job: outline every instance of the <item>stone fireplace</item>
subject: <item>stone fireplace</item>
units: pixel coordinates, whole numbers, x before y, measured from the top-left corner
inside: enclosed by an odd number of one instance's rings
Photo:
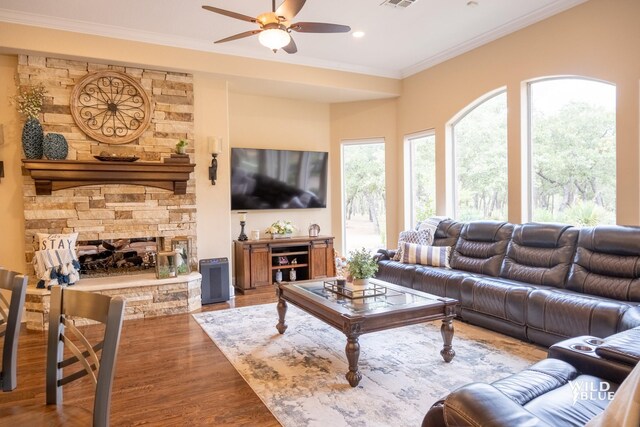
[[[161,162],[170,156],[179,140],[183,139],[189,142],[188,153],[193,161],[194,126],[193,121],[193,82],[190,74],[102,64],[31,55],[19,55],[17,77],[21,86],[43,84],[48,91],[40,118],[45,133],[59,133],[65,137],[69,146],[68,161],[95,161],[94,156],[107,152],[120,156],[136,156],[143,162]],[[184,194],[143,185],[102,184],[55,190],[49,195],[37,195],[35,181],[26,173],[23,186],[26,250],[25,257],[30,269],[26,272],[32,278],[26,304],[28,327],[40,329],[45,323],[48,310],[48,291],[34,288],[36,280],[31,264],[37,245],[37,233],[78,233],[78,241],[111,241],[163,237],[168,241],[175,236],[186,236],[191,242],[192,258],[197,259],[196,206],[195,184],[193,174],[189,177]],[[144,89],[150,100],[153,112],[150,125],[139,138],[130,143],[118,145],[100,143],[90,138],[75,124],[70,111],[70,96],[75,83],[87,74],[99,70],[112,70],[124,73],[136,80]],[[133,276],[104,277],[99,279],[81,278],[75,287],[115,295],[123,295],[127,299],[126,318],[144,317],[190,311],[200,306],[200,275],[196,273],[171,279],[158,280],[152,272]]]

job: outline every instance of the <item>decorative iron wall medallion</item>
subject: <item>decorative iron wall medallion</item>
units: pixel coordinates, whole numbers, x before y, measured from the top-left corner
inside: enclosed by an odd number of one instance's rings
[[[112,71],[100,71],[89,74],[80,80],[75,86],[71,96],[71,113],[77,125],[89,136],[101,142],[112,144],[122,144],[130,142],[138,138],[147,128],[151,119],[151,104],[145,91],[135,80],[123,73]]]

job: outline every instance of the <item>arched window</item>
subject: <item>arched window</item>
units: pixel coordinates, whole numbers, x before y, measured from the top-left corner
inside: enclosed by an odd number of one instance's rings
[[[455,187],[453,204],[454,210],[453,215],[456,219],[464,221],[469,220],[490,219],[507,220],[507,185],[508,177],[507,154],[507,102],[506,91],[502,90],[465,111],[452,125],[453,169]]]
[[[528,84],[530,120],[530,181],[531,187],[530,218],[535,221],[551,221],[580,225],[615,224],[616,188],[616,89],[614,85],[597,81],[574,77],[539,80]]]

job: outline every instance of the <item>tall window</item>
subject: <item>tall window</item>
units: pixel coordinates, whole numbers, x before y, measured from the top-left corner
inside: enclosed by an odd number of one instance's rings
[[[344,242],[346,254],[355,249],[365,248],[374,252],[378,249],[386,247],[385,168],[385,143],[381,140],[367,140],[344,143],[342,147],[343,171],[343,206]]]
[[[553,221],[580,225],[615,224],[616,182],[615,86],[607,83],[578,78],[556,78],[529,83],[531,168],[530,172],[531,194],[531,218],[535,221]]]
[[[506,92],[503,91],[476,105],[453,124],[452,129],[454,156],[454,180],[455,184],[454,215],[457,220],[473,220],[486,219],[507,220],[507,106]]]
[[[435,194],[436,190],[435,183],[435,136],[433,132],[407,137],[405,140],[405,180],[407,191],[406,197],[407,203],[406,210],[408,214],[406,221],[407,228],[414,227],[418,222],[435,215]]]

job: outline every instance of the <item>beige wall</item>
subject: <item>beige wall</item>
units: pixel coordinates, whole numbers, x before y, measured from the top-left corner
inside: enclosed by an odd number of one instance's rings
[[[0,178],[0,233],[5,244],[0,245],[0,266],[21,272],[25,272],[25,238],[23,204],[21,166],[22,151],[21,146],[21,134],[22,124],[19,116],[14,107],[9,104],[8,97],[15,95],[16,87],[14,80],[18,61],[16,56],[0,55],[0,124],[3,128],[4,143],[0,147],[0,161],[4,161],[4,178]]]
[[[228,106],[228,94],[227,85],[225,81],[205,73],[194,73],[194,89],[196,93],[194,97],[195,150],[196,165],[195,172],[197,209],[198,253],[200,259],[226,257],[231,259],[230,207],[230,181],[227,150],[229,145]],[[209,179],[209,168],[212,157],[208,150],[207,138],[216,137],[222,138],[223,146],[223,153],[218,156],[218,178],[214,186]]]
[[[332,211],[333,231],[336,238],[336,248],[343,252],[343,230],[344,224],[342,212],[341,169],[341,143],[351,140],[377,138],[385,139],[386,192],[387,230],[388,246],[393,247],[397,242],[397,237],[401,227],[401,219],[399,205],[401,199],[399,195],[402,190],[402,176],[398,173],[400,169],[399,158],[401,143],[397,138],[396,117],[397,103],[396,99],[384,100],[336,104],[331,105],[331,143],[333,158],[331,166],[332,186]]]
[[[234,147],[321,151],[329,152],[330,169],[336,164],[337,156],[330,145],[330,117],[329,104],[241,94],[229,93],[229,110],[230,146]],[[321,234],[331,234],[332,226],[332,202],[331,195],[336,177],[329,175],[329,189],[327,208],[311,209],[248,211],[245,231],[248,236],[251,230],[260,230],[262,236],[265,228],[278,219],[289,220],[298,228],[298,233],[307,235],[309,224],[316,223],[321,227]],[[240,232],[239,219],[234,211],[231,216],[232,238],[236,238]],[[228,156],[225,161],[229,161]]]
[[[618,224],[640,224],[639,123],[639,102],[640,56],[637,52],[640,41],[640,25],[636,22],[640,16],[640,3],[636,0],[592,0],[570,10],[403,80],[403,93],[398,104],[398,132],[400,136],[426,129],[436,129],[438,214],[446,214],[443,203],[446,195],[444,158],[446,125],[456,113],[487,92],[503,87],[507,87],[508,107],[509,191],[509,220],[513,222],[526,221],[520,202],[522,198],[522,131],[521,120],[523,97],[522,84],[531,79],[550,76],[571,75],[600,79],[617,85],[617,156],[618,160],[617,219]]]

